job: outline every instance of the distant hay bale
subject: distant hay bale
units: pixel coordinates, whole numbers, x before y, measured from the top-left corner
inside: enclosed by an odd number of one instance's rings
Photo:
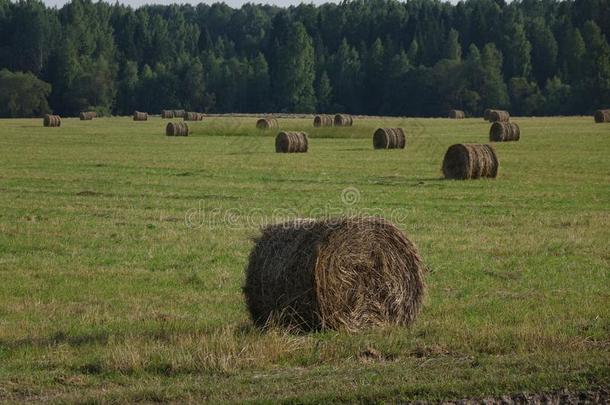
[[[189,129],[188,125],[184,122],[179,122],[175,123],[171,122],[167,124],[166,129],[166,136],[188,136],[189,134]]]
[[[455,144],[450,146],[445,155],[442,168],[445,178],[450,179],[475,179],[483,177],[488,177],[495,178],[498,172],[499,162],[494,149],[490,145],[482,144]]]
[[[161,118],[166,119],[170,119],[174,118],[174,111],[172,110],[162,110],[161,113]]]
[[[596,110],[594,114],[594,119],[596,123],[599,123],[610,122],[610,109],[599,109],[601,110]]]
[[[404,130],[401,128],[377,128],[373,135],[373,145],[375,149],[401,149],[405,148],[406,144],[406,136]]]
[[[503,122],[494,122],[490,128],[489,137],[490,141],[496,142],[515,141],[519,141],[520,137],[520,130],[519,126],[515,123]]]
[[[276,118],[262,118],[257,120],[256,124],[256,128],[261,129],[275,129],[279,128],[279,124]]]
[[[43,118],[43,126],[46,127],[60,127],[61,125],[61,119],[59,115],[55,115],[45,114]]]
[[[202,113],[194,112],[186,112],[183,118],[186,121],[199,121],[203,120],[203,115]]]
[[[276,136],[275,145],[277,153],[304,153],[308,151],[308,135],[304,132],[281,132]]]
[[[85,112],[81,112],[79,115],[80,120],[92,120],[97,117],[97,116],[96,112],[92,111],[83,111]]]
[[[173,110],[174,116],[176,118],[184,118],[186,111],[184,110]]]
[[[332,127],[333,125],[333,117],[329,115],[316,115],[314,118],[314,127]]]
[[[265,227],[250,253],[244,289],[245,300],[253,322],[260,327],[275,325],[298,331],[327,330],[343,330],[354,331],[368,328],[392,325],[409,325],[415,320],[421,307],[425,289],[423,264],[416,247],[401,230],[383,218],[375,217],[354,217],[319,220],[297,220]]]
[[[464,111],[460,110],[450,110],[449,113],[449,118],[454,119],[464,119],[465,117],[465,115]]]
[[[510,118],[510,114],[506,111],[502,110],[491,110],[489,114],[489,119],[487,119],[491,122],[508,122]]]
[[[351,115],[343,114],[336,114],[334,117],[334,126],[352,126],[353,124],[353,118]]]
[[[485,121],[490,121],[490,116],[492,109],[485,109],[484,112],[483,116]]]
[[[135,111],[133,115],[133,120],[136,121],[147,121],[148,117],[148,113],[144,112]]]

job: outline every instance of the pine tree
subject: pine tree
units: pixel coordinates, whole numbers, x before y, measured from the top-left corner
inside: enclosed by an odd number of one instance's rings
[[[410,44],[407,54],[407,56],[410,62],[414,65],[418,63],[419,59],[419,47],[418,43],[416,39],[413,39]]]
[[[503,107],[508,106],[508,95],[506,85],[503,80],[502,71],[502,53],[496,48],[494,44],[488,43],[483,49],[481,56],[481,61],[484,73],[484,85],[480,92],[484,104],[490,106]]]
[[[583,65],[582,80],[579,85],[581,101],[581,106],[586,106],[591,110],[610,104],[610,47],[596,23],[592,21],[587,21],[583,27],[583,35],[586,46],[586,51],[583,60]]]
[[[385,54],[383,45],[379,37],[371,46],[366,58],[367,59],[365,85],[364,91],[366,95],[363,106],[366,110],[373,114],[378,113],[383,100],[384,85],[385,77],[385,71],[384,62]]]
[[[266,59],[262,53],[258,53],[251,64],[252,70],[248,94],[249,98],[248,108],[249,112],[264,112],[270,109],[269,97],[270,95],[270,81],[268,64]]]
[[[459,42],[459,34],[455,29],[451,29],[448,34],[446,43],[445,48],[444,57],[447,59],[456,60],[460,60],[462,53],[461,46]]]
[[[539,85],[546,83],[547,79],[555,75],[557,68],[557,60],[558,46],[553,34],[542,18],[537,18],[531,22],[529,29],[529,38],[532,45],[531,57],[532,59],[533,74]]]
[[[330,80],[326,71],[323,71],[318,82],[316,90],[317,102],[318,112],[329,112],[332,107],[332,86]]]
[[[586,50],[585,44],[581,34],[578,28],[573,28],[566,33],[565,48],[564,52],[565,56],[565,70],[564,75],[569,81],[574,82],[578,81],[580,79],[582,72],[582,63]]]
[[[280,39],[278,43],[274,85],[274,94],[277,108],[282,111],[305,112],[314,112],[316,103],[313,85],[315,77],[313,48],[311,39],[302,23],[293,23]]]
[[[361,108],[361,90],[362,86],[361,63],[357,50],[350,46],[344,38],[337,52],[333,57],[332,64],[334,68],[332,81],[335,92],[336,100],[338,100],[340,109],[346,112],[355,113],[359,112]]]
[[[505,40],[507,41],[506,70],[507,77],[513,77],[517,76],[524,77],[528,77],[531,72],[531,52],[532,46],[525,34],[525,30],[522,23],[518,23],[513,26],[511,31]]]

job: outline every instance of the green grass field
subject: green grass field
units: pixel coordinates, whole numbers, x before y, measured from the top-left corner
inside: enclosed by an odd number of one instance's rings
[[[275,154],[274,133],[254,130],[255,118],[223,117],[191,123],[191,137],[165,137],[162,119],[134,123],[129,117],[88,120],[64,119],[61,128],[42,128],[42,120],[0,120],[0,402],[36,401],[77,402],[171,401],[182,402],[295,401],[299,402],[431,400],[497,396],[511,393],[590,390],[610,386],[610,125],[593,123],[592,117],[515,118],[523,134],[520,142],[495,144],[501,165],[497,180],[449,181],[441,179],[440,165],[447,146],[460,142],[487,142],[489,125],[481,119],[360,119],[353,128],[315,129],[307,119],[280,119],[281,129],[305,129],[310,135],[310,152],[305,154]],[[293,335],[277,330],[262,332],[251,326],[241,293],[247,257],[260,224],[287,217],[377,213],[392,219],[416,242],[427,267],[428,292],[423,310],[412,328],[375,330],[353,334],[333,332]],[[407,150],[373,151],[371,136],[377,126],[403,126],[407,132]]]

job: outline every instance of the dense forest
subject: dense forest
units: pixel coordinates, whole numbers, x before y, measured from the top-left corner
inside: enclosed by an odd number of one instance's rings
[[[0,116],[35,116],[50,110],[63,115],[76,115],[79,111],[92,109],[104,114],[129,114],[136,109],[155,113],[166,107],[208,112],[341,112],[383,115],[442,116],[451,108],[459,108],[474,116],[487,107],[505,108],[518,115],[567,114],[590,113],[593,109],[610,106],[610,0],[529,0],[506,2],[502,0],[468,0],[454,4],[432,0],[358,0],[318,6],[304,4],[288,8],[250,4],[235,10],[224,4],[147,6],[136,9],[118,4],[75,0],[58,9],[47,7],[38,0],[17,1],[0,0]]]

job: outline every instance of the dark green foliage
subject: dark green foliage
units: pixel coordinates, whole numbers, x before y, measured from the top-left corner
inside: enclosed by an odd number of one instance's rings
[[[4,118],[11,117],[38,117],[51,111],[47,102],[47,98],[51,90],[51,85],[40,80],[30,73],[13,73],[3,68],[0,72],[0,117]]]
[[[608,45],[610,4],[607,0],[566,2],[556,0],[513,2],[485,0],[468,0],[456,4],[427,0],[403,2],[392,0],[353,1],[317,6],[304,4],[286,9],[265,5],[247,4],[236,10],[224,4],[146,6],[134,9],[115,3],[74,0],[59,9],[48,8],[40,0],[0,1],[0,69],[31,73],[53,86],[48,101],[57,114],[74,115],[85,109],[124,115],[140,109],[156,113],[170,105],[200,111],[218,112],[313,111],[405,115],[444,116],[448,108],[458,108],[473,116],[490,106],[528,114],[585,113],[610,104],[610,49]]]
[[[314,64],[314,57],[312,41],[302,23],[293,23],[286,27],[280,26],[276,31],[276,42],[274,48],[274,63],[272,87],[276,110],[283,111],[314,112],[316,101],[313,86],[315,77]]]
[[[529,36],[532,47],[531,55],[532,59],[533,74],[539,85],[545,83],[547,79],[553,76],[557,70],[557,61],[558,45],[550,29],[542,18],[537,18],[531,22],[529,29]]]

